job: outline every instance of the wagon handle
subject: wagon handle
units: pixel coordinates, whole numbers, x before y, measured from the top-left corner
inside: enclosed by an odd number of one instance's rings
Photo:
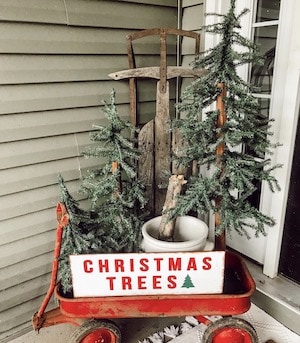
[[[33,326],[35,330],[39,330],[43,326],[44,318],[44,312],[53,294],[57,281],[58,268],[59,264],[59,260],[61,248],[63,229],[67,226],[69,219],[68,213],[64,204],[59,202],[56,207],[57,225],[56,238],[55,242],[54,255],[52,266],[51,278],[49,288],[45,297],[37,313],[35,313],[32,319]]]

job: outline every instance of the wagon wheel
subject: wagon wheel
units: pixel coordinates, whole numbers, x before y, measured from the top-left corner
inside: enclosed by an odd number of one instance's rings
[[[251,324],[246,321],[242,319],[230,317],[226,317],[218,320],[209,324],[205,331],[202,339],[202,343],[259,343],[258,337],[255,330]]]
[[[117,325],[110,321],[106,320],[97,320],[93,319],[87,321],[83,324],[76,330],[72,334],[70,339],[70,343],[121,343],[121,333]]]

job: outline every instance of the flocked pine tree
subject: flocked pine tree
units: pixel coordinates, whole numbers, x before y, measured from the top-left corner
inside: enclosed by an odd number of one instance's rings
[[[105,103],[104,112],[109,121],[107,126],[94,125],[95,130],[91,134],[91,140],[98,144],[89,147],[83,154],[86,158],[97,158],[101,162],[105,161],[104,165],[88,171],[83,180],[81,191],[86,194],[91,201],[93,211],[97,213],[101,213],[101,219],[103,226],[109,228],[109,234],[106,239],[107,247],[108,251],[113,251],[118,252],[122,251],[131,252],[137,249],[140,232],[140,229],[144,214],[141,210],[144,206],[146,201],[143,192],[143,185],[139,182],[136,172],[136,164],[139,157],[139,152],[133,141],[130,137],[134,137],[135,128],[131,124],[120,117],[117,110],[115,102],[115,91],[112,91],[110,97],[110,104]]]
[[[139,248],[140,229],[143,218],[143,208],[145,201],[143,194],[143,187],[136,178],[135,166],[139,153],[131,139],[126,137],[130,137],[130,131],[134,130],[131,124],[120,118],[118,114],[115,102],[115,92],[111,91],[109,104],[105,103],[104,112],[109,121],[108,126],[101,126],[95,125],[95,129],[90,135],[91,140],[96,142],[83,153],[86,158],[92,157],[100,159],[100,166],[88,171],[82,182],[81,190],[91,201],[91,211],[82,210],[67,190],[62,177],[58,177],[61,193],[61,200],[65,205],[70,217],[69,223],[64,231],[59,268],[59,278],[64,294],[72,290],[70,268],[68,258],[70,254],[104,253],[111,252],[134,252]]]
[[[205,76],[195,79],[184,91],[178,107],[181,119],[175,122],[175,127],[179,128],[186,146],[182,157],[178,158],[179,162],[185,165],[194,164],[194,172],[187,184],[186,192],[179,198],[176,208],[172,211],[172,215],[182,215],[192,211],[206,213],[211,210],[219,217],[216,223],[216,233],[220,234],[226,231],[234,230],[249,237],[248,228],[254,229],[255,234],[265,234],[265,225],[271,226],[275,223],[272,218],[262,213],[249,202],[249,196],[255,192],[257,182],[266,181],[273,192],[279,189],[278,183],[271,173],[275,167],[271,165],[271,160],[265,156],[271,153],[275,145],[270,142],[270,131],[271,121],[260,112],[258,100],[251,94],[251,86],[239,77],[236,68],[245,63],[259,63],[258,48],[250,41],[239,34],[241,16],[248,12],[245,8],[239,15],[235,15],[235,0],[231,0],[231,5],[227,15],[220,15],[222,22],[205,27],[206,32],[221,35],[220,43],[213,48],[197,56],[194,62],[194,68],[204,68],[209,71]],[[217,102],[219,106],[213,111],[210,106]]]
[[[72,197],[67,188],[61,175],[58,179],[61,197],[61,201],[64,203],[69,215],[68,225],[64,228],[63,233],[59,262],[58,280],[60,280],[61,288],[64,294],[71,293],[72,287],[71,272],[69,262],[69,256],[75,254],[83,254],[103,251],[103,237],[105,234],[105,229],[100,225],[96,215],[93,212],[84,210],[79,207],[79,203]]]

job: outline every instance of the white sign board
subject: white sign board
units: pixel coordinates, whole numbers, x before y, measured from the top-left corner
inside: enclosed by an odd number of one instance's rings
[[[225,252],[220,251],[216,252],[165,253],[137,253],[115,254],[103,254],[71,255],[70,258],[74,297],[82,297],[122,296],[139,295],[178,294],[213,294],[222,293],[223,289]]]

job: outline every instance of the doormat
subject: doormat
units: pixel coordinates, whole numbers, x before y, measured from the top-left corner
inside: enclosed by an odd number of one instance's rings
[[[252,324],[256,331],[258,336],[259,343],[273,342],[276,343],[300,343],[300,336],[290,330],[252,303],[250,310],[243,314],[234,317],[242,318]],[[146,338],[137,342],[138,343],[187,343],[185,342],[201,343],[203,334],[207,326],[199,322],[195,317],[187,316],[184,321],[178,325],[172,325],[150,335]],[[221,318],[221,316],[208,316],[206,317],[212,321],[214,321]]]
[[[207,326],[199,322],[195,317],[191,316],[186,316],[185,321],[177,325],[172,325],[167,327],[160,331],[154,333],[150,335],[146,338],[137,342],[138,343],[163,343],[170,342],[168,343],[183,342],[197,342],[201,343],[202,336]],[[214,321],[221,318],[221,316],[206,316],[212,321]]]

